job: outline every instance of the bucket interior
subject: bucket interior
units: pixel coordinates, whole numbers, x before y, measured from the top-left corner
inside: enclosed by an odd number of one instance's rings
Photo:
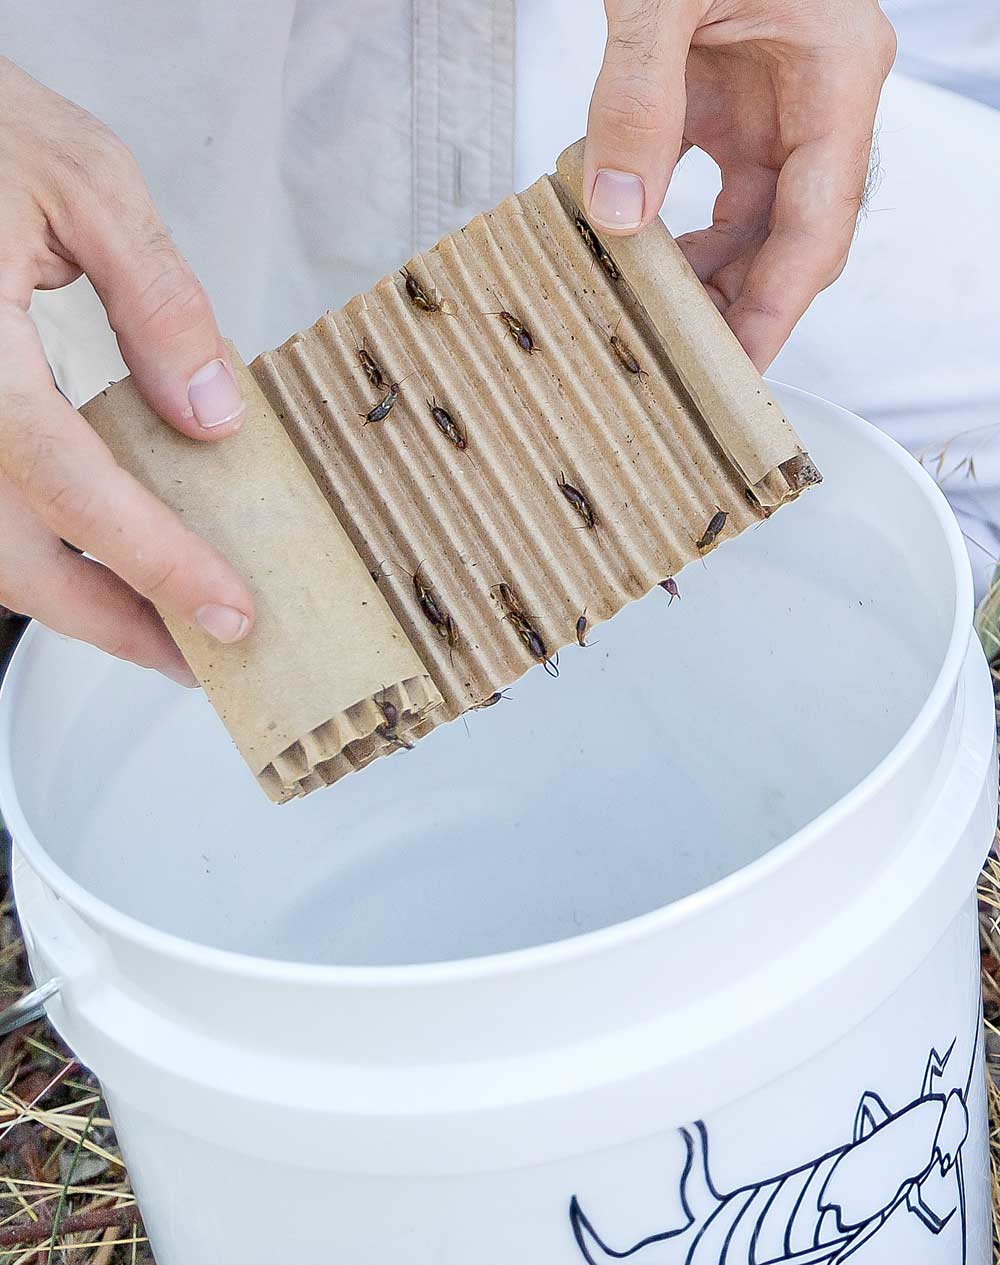
[[[555,941],[639,915],[687,895],[758,858],[847,793],[891,751],[924,704],[944,661],[954,621],[957,584],[952,554],[929,492],[901,456],[873,439],[871,429],[818,402],[790,392],[782,401],[826,476],[824,486],[682,573],[679,602],[658,590],[593,631],[591,648],[564,650],[558,681],[535,669],[513,686],[510,700],[439,729],[410,753],[401,752],[324,791],[284,807],[268,805],[203,697],[38,629],[22,654],[5,699],[16,795],[39,844],[71,878],[111,905],[154,927],[204,944],[267,957],[316,963],[396,964],[465,958]]]

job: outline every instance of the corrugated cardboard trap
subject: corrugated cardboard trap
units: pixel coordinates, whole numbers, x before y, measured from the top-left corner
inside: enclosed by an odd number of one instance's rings
[[[562,154],[556,171],[451,236],[247,368],[234,358],[250,408],[241,433],[219,445],[200,445],[174,433],[146,408],[128,378],[97,397],[83,411],[125,466],[234,561],[254,586],[259,610],[255,630],[243,644],[222,647],[191,627],[167,620],[172,633],[267,794],[279,802],[333,781],[379,756],[403,750],[436,726],[486,702],[536,664],[557,676],[559,652],[626,605],[819,481],[819,472],[660,221],[633,238],[602,240],[581,217],[581,143]]]

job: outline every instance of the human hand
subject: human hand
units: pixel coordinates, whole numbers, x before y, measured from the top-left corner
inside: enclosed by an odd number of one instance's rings
[[[604,62],[591,103],[585,165],[588,216],[607,233],[632,233],[658,215],[677,159],[693,145],[707,152],[721,168],[723,186],[714,208],[712,228],[679,238],[681,248],[752,359],[763,372],[816,295],[840,275],[848,256],[866,187],[877,104],[895,55],[895,35],[875,0],[605,0],[609,31]]]
[[[154,668],[188,685],[195,680],[151,603],[229,643],[247,634],[255,613],[248,587],[227,561],[120,467],[102,441],[56,389],[28,309],[33,289],[58,289],[86,273],[101,297],[124,358],[145,398],[164,420],[195,440],[220,440],[238,430],[245,408],[207,297],[169,237],[131,154],[99,121],[0,59],[0,299],[0,603],[120,657]],[[68,549],[63,540],[92,555],[93,561]]]

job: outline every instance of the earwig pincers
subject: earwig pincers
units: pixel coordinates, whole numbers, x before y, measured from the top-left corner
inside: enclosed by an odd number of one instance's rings
[[[565,498],[584,522],[589,530],[596,526],[596,516],[587,498],[577,489],[567,482],[563,473],[561,472],[557,485]]]
[[[492,707],[496,705],[501,701],[510,698],[506,690],[492,693],[489,697],[474,705],[470,710],[480,710]]]
[[[669,594],[670,598],[669,606],[675,598],[680,599],[679,589],[676,582],[673,577],[669,577],[659,583],[659,587]]]
[[[720,508],[711,519],[702,537],[696,543],[700,552],[704,552],[713,546],[726,525],[728,514]]]
[[[559,674],[558,661],[558,653],[550,658],[544,640],[538,632],[530,623],[527,618],[518,612],[509,612],[508,617],[525,647],[532,656],[543,665],[547,674],[557,678]]]
[[[454,446],[462,451],[466,450],[467,442],[465,437],[460,430],[449,412],[437,404],[436,398],[432,397],[426,401],[432,417],[438,427]]]

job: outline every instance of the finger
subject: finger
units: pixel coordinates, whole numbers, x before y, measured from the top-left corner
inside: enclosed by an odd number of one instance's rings
[[[13,305],[0,303],[0,344],[8,354],[0,362],[0,468],[15,485],[38,517],[56,534],[96,557],[162,611],[199,626],[222,643],[240,640],[250,629],[254,611],[252,597],[239,575],[219,553],[182,524],[181,519],[117,465],[100,438],[56,390],[44,360],[37,332],[29,317]]]
[[[648,223],[658,214],[681,149],[686,107],[685,66],[694,25],[687,6],[665,5],[654,0],[607,0],[608,36],[604,59],[590,106],[584,170],[585,210],[594,223],[610,233],[631,233]]]
[[[713,222],[710,228],[686,234],[676,240],[700,280],[707,283],[722,270],[760,246],[766,237],[779,173],[756,164],[741,164],[723,169],[723,184],[713,209]]]
[[[740,292],[725,315],[750,357],[762,371],[769,365],[816,295],[840,276],[850,250],[863,198],[871,142],[846,147],[833,136],[803,145],[788,158],[779,177],[769,235],[753,261]]]
[[[61,179],[73,182],[72,196],[64,199],[55,224],[58,236],[90,278],[105,307],[124,358],[146,400],[161,417],[192,438],[219,439],[235,431],[246,409],[209,301],[190,266],[184,261],[156,210],[136,162],[123,144],[95,124],[76,144],[85,147],[86,163],[77,163]]]
[[[10,482],[0,479],[0,602],[9,609],[34,617],[58,633],[84,640],[109,653],[145,667],[157,669],[180,684],[191,686],[197,682],[153,607],[102,565],[69,551],[33,514]]]

